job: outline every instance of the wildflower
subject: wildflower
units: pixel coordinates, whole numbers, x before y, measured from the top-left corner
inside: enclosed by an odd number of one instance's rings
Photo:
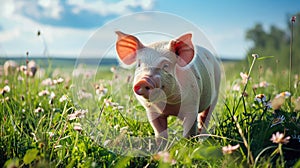
[[[69,98],[65,95],[61,95],[63,96],[59,99],[59,102],[63,102],[67,100]]]
[[[238,144],[234,146],[232,146],[230,145],[222,147],[222,150],[223,154],[231,154],[232,153],[240,147],[240,145]]]
[[[260,56],[257,54],[252,54],[252,57],[257,58]]]
[[[245,84],[247,83],[250,78],[248,74],[241,72],[240,71],[240,75],[242,79],[242,83]]]
[[[287,91],[283,92],[281,92],[281,93],[276,95],[276,97],[282,97],[287,98],[291,96],[291,93]]]
[[[60,78],[53,80],[53,84],[59,84],[63,82],[64,80],[64,79],[60,77]]]
[[[176,163],[176,160],[172,159],[172,157],[171,157],[169,152],[165,151],[161,151],[159,152],[155,155],[153,157],[154,160],[159,160],[165,163],[168,163],[172,165]]]
[[[74,123],[73,128],[76,132],[77,131],[81,132],[83,129],[80,123]]]
[[[88,109],[84,110],[80,109],[78,110],[77,110],[73,113],[68,115],[69,120],[73,120],[77,118],[83,118],[88,111]]]
[[[270,140],[271,141],[274,143],[282,144],[286,144],[289,143],[290,136],[284,138],[284,134],[279,132],[276,132],[276,134],[272,134],[272,136]]]
[[[51,92],[49,97],[50,99],[54,99],[55,97],[56,96],[54,92]]]
[[[92,94],[84,91],[85,90],[79,90],[77,94],[78,95],[78,99],[81,99],[79,100],[83,99],[87,99],[92,98]]]
[[[234,86],[233,84],[232,90],[235,91],[240,91],[240,89],[241,89],[239,84],[235,84]]]
[[[259,83],[259,87],[264,88],[269,86],[269,83],[265,82],[267,81],[263,81]]]
[[[104,102],[107,107],[109,106],[113,107],[118,106],[118,103],[112,102],[112,101],[108,99],[104,99]]]
[[[102,96],[106,94],[108,90],[107,88],[106,88],[102,85],[97,85],[95,86],[96,92],[96,94]]]
[[[0,89],[0,94],[4,95],[6,93],[10,92],[10,88],[7,84],[6,87],[5,85],[3,89]]]
[[[44,109],[41,107],[39,107],[35,109],[34,112],[39,113],[40,112],[44,112]]]
[[[53,85],[53,82],[51,78],[46,78],[48,79],[45,79],[40,83],[45,86],[49,86]]]
[[[47,90],[42,90],[44,91],[41,91],[37,94],[40,96],[50,95],[49,94],[51,93]]]
[[[50,138],[52,138],[55,134],[52,132],[48,132]]]
[[[115,73],[116,71],[116,67],[112,66],[110,69],[111,72]]]
[[[255,96],[254,100],[260,103],[261,103],[265,104],[266,102],[266,96],[263,94],[259,94]]]
[[[272,127],[279,124],[284,123],[282,122],[286,119],[285,118],[283,115],[278,117],[274,119],[273,119],[271,127]]]
[[[18,76],[17,80],[20,81],[24,81],[24,78],[20,76]]]

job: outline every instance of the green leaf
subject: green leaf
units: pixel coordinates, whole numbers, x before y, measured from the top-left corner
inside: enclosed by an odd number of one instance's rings
[[[25,155],[23,159],[23,160],[25,164],[29,164],[34,160],[35,160],[39,151],[36,149],[30,149],[28,150],[27,150]]]

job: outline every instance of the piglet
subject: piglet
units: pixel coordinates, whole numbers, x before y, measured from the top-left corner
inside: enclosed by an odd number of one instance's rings
[[[207,126],[211,114],[216,105],[218,96],[220,81],[220,66],[217,60],[210,51],[202,47],[194,45],[192,41],[192,34],[187,33],[173,40],[157,42],[149,45],[144,45],[137,37],[118,31],[116,33],[118,37],[116,44],[116,50],[119,58],[122,63],[129,65],[136,63],[136,68],[133,83],[133,91],[139,101],[146,110],[147,116],[150,123],[154,130],[155,135],[158,145],[164,140],[168,138],[168,129],[167,117],[171,115],[176,116],[182,120],[184,137],[191,137],[196,135]]]

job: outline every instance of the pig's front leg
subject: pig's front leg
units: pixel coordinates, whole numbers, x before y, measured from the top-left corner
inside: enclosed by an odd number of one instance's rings
[[[196,115],[192,113],[184,117],[183,122],[183,136],[187,138],[192,137],[196,135],[197,135],[197,130],[198,132],[197,125],[198,125],[197,122],[197,115]]]
[[[164,141],[165,143],[168,137],[167,122],[167,116],[154,112],[149,112],[148,115],[149,121],[154,131],[157,145],[162,145]]]

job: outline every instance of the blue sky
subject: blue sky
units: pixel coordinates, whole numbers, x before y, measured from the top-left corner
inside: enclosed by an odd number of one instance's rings
[[[82,0],[1,0],[0,13],[0,57],[23,56],[28,50],[32,56],[42,56],[46,46],[50,56],[71,56],[75,57],[80,54],[83,47],[92,35],[100,28],[107,23],[122,16],[137,12],[150,11],[157,11],[171,13],[189,21],[201,29],[214,47],[218,55],[224,58],[244,58],[247,50],[252,44],[245,40],[245,32],[257,23],[262,23],[267,31],[270,25],[274,25],[283,29],[287,29],[287,24],[289,17],[296,13],[300,12],[300,1],[296,0],[229,0],[225,1],[217,0],[178,1],[174,0],[101,0],[103,1]],[[42,36],[38,37],[36,35],[37,30],[42,31]],[[173,27],[180,27],[180,24]],[[171,30],[173,25],[169,25]]]

